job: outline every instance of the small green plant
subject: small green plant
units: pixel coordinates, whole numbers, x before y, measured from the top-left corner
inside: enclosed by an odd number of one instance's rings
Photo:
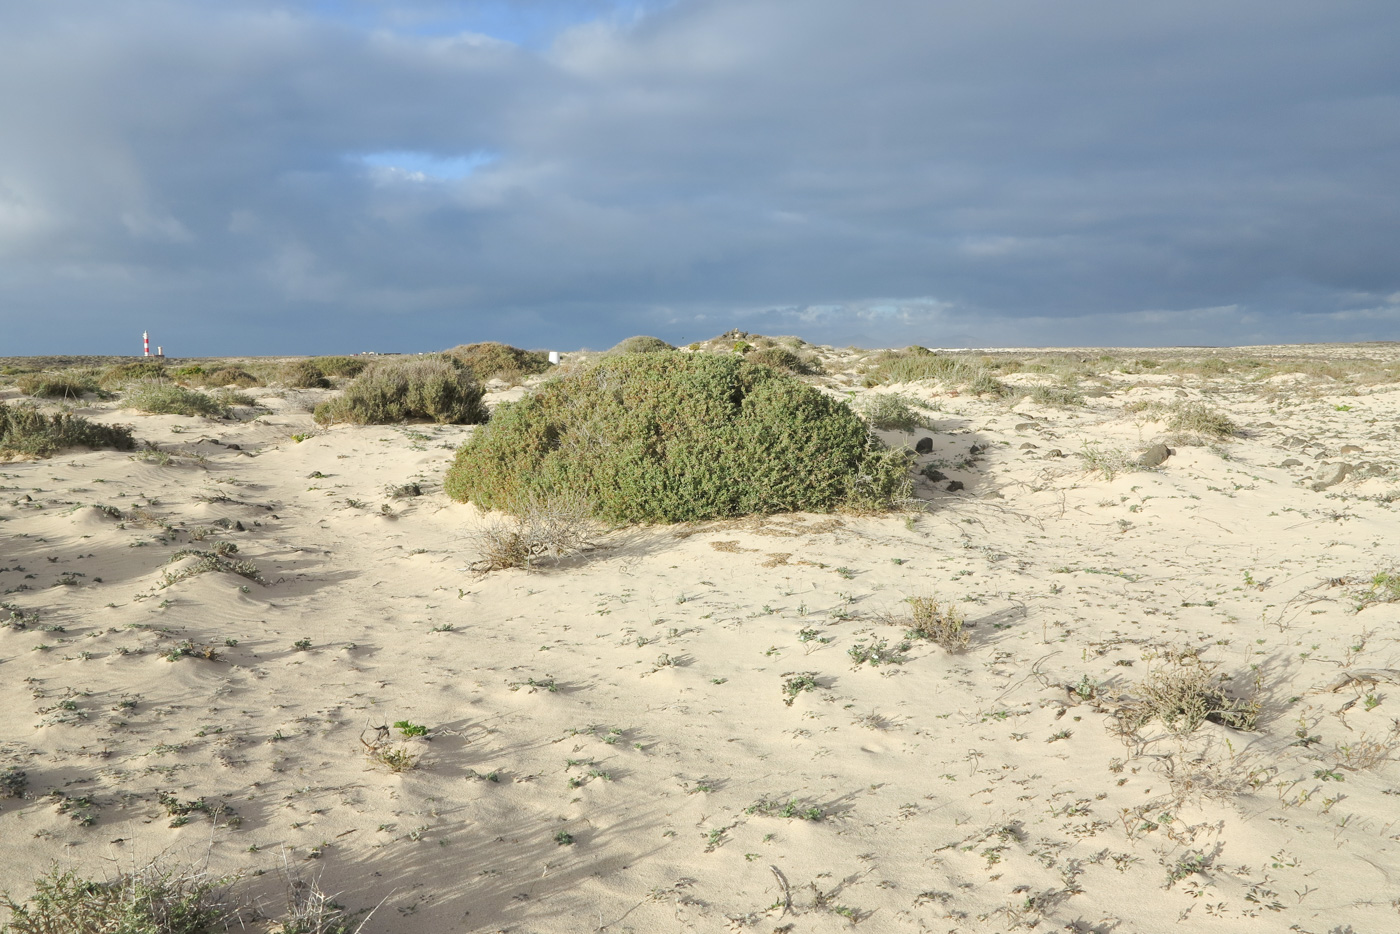
[[[303,638],[293,643],[293,648],[298,651],[308,651],[312,646],[312,641],[308,638]]]
[[[27,773],[14,766],[10,766],[0,772],[0,799],[10,798],[15,799],[24,797],[27,786]]]
[[[564,830],[559,830],[554,836],[554,842],[560,846],[567,846],[574,844],[574,838],[572,834]]]
[[[779,817],[786,819],[799,819],[816,822],[824,819],[827,815],[821,807],[814,805],[805,805],[794,798],[783,801],[763,798],[746,808],[745,814]]]
[[[862,641],[857,643],[848,650],[848,656],[853,660],[853,667],[859,668],[863,664],[868,664],[872,667],[880,667],[881,665],[901,663],[906,660],[906,654],[910,647],[910,643],[902,642],[892,646],[887,639],[872,639],[868,642]]]
[[[403,737],[417,737],[426,736],[428,732],[428,728],[424,725],[416,724],[406,720],[402,720],[394,723],[393,725]]]
[[[362,732],[360,739],[365,749],[367,758],[373,766],[382,766],[395,774],[417,769],[421,757],[407,748],[393,744],[389,737],[389,729],[385,727],[378,727],[374,738],[367,740]]]
[[[804,672],[786,677],[781,688],[785,705],[792,706],[797,697],[804,692],[816,690],[819,686],[814,672]]]

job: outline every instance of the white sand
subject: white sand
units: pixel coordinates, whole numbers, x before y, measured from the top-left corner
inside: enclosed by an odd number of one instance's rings
[[[1018,406],[925,387],[891,387],[935,403],[932,462],[967,488],[954,494],[920,481],[928,512],[868,517],[808,515],[614,532],[597,551],[546,570],[472,574],[474,508],[447,500],[440,481],[465,428],[412,425],[313,431],[304,393],[263,394],[272,412],[248,422],[145,416],[99,404],[84,415],[135,424],[138,435],[182,456],[166,466],[108,450],[0,466],[0,591],[38,623],[0,631],[0,763],[28,773],[28,797],[0,802],[0,887],[18,896],[54,861],[99,876],[162,854],[269,874],[252,882],[276,914],[282,859],[354,908],[381,905],[366,931],[655,932],[872,930],[878,932],[1058,930],[1148,934],[1164,931],[1400,931],[1400,765],[1363,763],[1362,743],[1395,744],[1400,684],[1325,688],[1345,671],[1400,668],[1400,603],[1355,607],[1376,572],[1400,570],[1400,513],[1380,498],[1400,481],[1400,388],[1288,376],[1265,383],[1151,375],[1114,377],[1085,407]],[[1115,734],[1112,700],[1187,646],[1231,676],[1240,696],[1264,703],[1257,733],[1210,723],[1179,739],[1155,722],[1127,741]],[[1125,404],[1186,397],[1223,408],[1248,434],[1218,448],[1181,445],[1160,470],[1088,473],[1079,451],[1138,453],[1166,430]],[[892,664],[853,667],[852,646],[902,642],[906,597],[932,594],[961,608],[974,629],[962,655],[917,640]],[[419,768],[398,774],[369,766],[360,738],[402,719],[427,726]],[[161,587],[173,553],[231,541],[268,583],[212,571]],[[1305,479],[1337,460],[1383,464],[1391,473],[1314,491]],[[174,827],[161,793],[224,808]],[[784,704],[784,680],[810,671],[819,686]],[[185,640],[220,657],[163,658]],[[393,500],[387,490],[413,480],[426,495]],[[64,813],[55,794],[92,800]],[[1065,688],[1099,684],[1088,701]]]

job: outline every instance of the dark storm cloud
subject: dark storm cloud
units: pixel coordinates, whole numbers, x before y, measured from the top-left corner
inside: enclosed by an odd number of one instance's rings
[[[489,3],[74,3],[0,7],[0,353],[110,350],[147,327],[178,353],[280,352],[432,347],[490,337],[527,345],[600,346],[637,331],[690,341],[735,326],[847,343],[957,345],[1225,342],[1394,338],[1400,309],[1400,67],[1389,49],[1400,15],[1392,3],[1185,2],[1153,8],[1112,2],[1000,3],[717,0],[651,4]]]

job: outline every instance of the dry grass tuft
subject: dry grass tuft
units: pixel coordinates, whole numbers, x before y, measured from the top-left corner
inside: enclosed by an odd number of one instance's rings
[[[509,568],[532,568],[546,560],[556,561],[592,548],[602,529],[592,517],[592,505],[579,496],[560,496],[551,498],[531,498],[510,517],[493,517],[474,535],[481,558],[472,566],[474,570],[487,572]]]
[[[963,615],[954,607],[940,604],[934,597],[915,596],[907,599],[911,607],[911,617],[906,621],[908,638],[921,638],[935,643],[950,652],[958,652],[966,649],[970,642],[970,635],[966,630]]]
[[[1155,669],[1137,686],[1141,698],[1125,703],[1118,713],[1125,733],[1133,733],[1153,720],[1159,721],[1177,736],[1191,733],[1207,720],[1242,731],[1251,732],[1257,728],[1261,705],[1257,700],[1241,701],[1226,694],[1223,689],[1225,678],[1217,673],[1215,666],[1206,663],[1193,653],[1170,653],[1167,665]]]

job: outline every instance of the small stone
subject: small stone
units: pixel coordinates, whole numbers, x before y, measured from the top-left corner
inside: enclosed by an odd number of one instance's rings
[[[1151,446],[1141,453],[1137,459],[1138,466],[1150,468],[1159,466],[1175,452],[1165,444],[1159,443]]]
[[[235,531],[242,532],[246,530],[241,521],[237,521],[233,527]]]
[[[946,475],[931,466],[927,466],[922,470],[923,475],[929,480],[933,482],[939,482],[947,479]]]
[[[1061,458],[1065,456],[1059,448],[1048,450],[1045,456],[1048,458]]]
[[[964,486],[963,482],[954,480],[948,483],[945,489],[949,492],[955,492],[963,490]]]
[[[916,454],[922,455],[931,453],[933,448],[933,441],[931,437],[922,437],[916,442],[915,449]]]
[[[1020,450],[1033,450],[1039,447],[1033,443],[1029,442],[1025,442],[1020,445]]]
[[[235,443],[229,443],[225,445],[229,450],[238,451],[242,451],[241,446]]]
[[[1341,447],[1339,451],[1340,455],[1344,455],[1363,452],[1363,450],[1360,446],[1348,444]]]
[[[1023,422],[1015,425],[1014,430],[1018,431],[1033,430],[1039,427],[1035,422]]]
[[[1283,468],[1302,466],[1303,462],[1296,458],[1286,458],[1279,466]]]
[[[1354,465],[1347,463],[1332,465],[1320,471],[1311,487],[1315,491],[1320,491],[1337,484],[1354,471]]]
[[[1279,427],[1274,423],[1266,421],[1259,424],[1257,427],[1262,428],[1274,428]]]

